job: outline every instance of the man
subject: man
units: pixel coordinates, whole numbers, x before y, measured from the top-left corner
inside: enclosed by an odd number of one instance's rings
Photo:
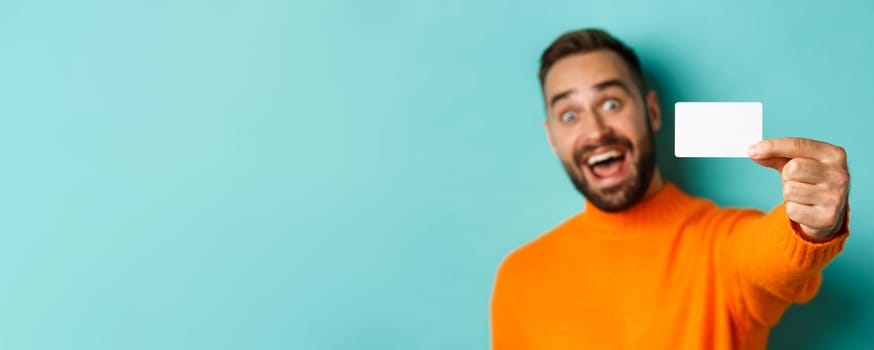
[[[690,196],[670,182],[663,180],[656,164],[653,135],[661,126],[661,112],[656,92],[647,88],[638,60],[632,50],[602,30],[591,29],[565,33],[547,48],[541,58],[540,78],[547,116],[544,123],[549,143],[578,191],[585,197],[585,210],[507,256],[497,274],[491,308],[493,349],[765,349],[769,331],[790,304],[810,301],[820,286],[822,268],[840,252],[849,233],[847,197],[849,180],[844,149],[827,143],[798,138],[768,139],[751,146],[748,155],[757,163],[777,170],[782,180],[784,202],[766,213],[751,209],[720,208],[708,200]]]

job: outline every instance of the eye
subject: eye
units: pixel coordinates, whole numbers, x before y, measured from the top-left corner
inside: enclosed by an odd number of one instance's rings
[[[618,108],[619,108],[620,104],[618,100],[614,99],[609,99],[604,102],[602,106],[604,110],[614,110]]]
[[[560,118],[562,122],[567,123],[572,121],[576,119],[576,113],[572,111],[568,111],[561,114]]]

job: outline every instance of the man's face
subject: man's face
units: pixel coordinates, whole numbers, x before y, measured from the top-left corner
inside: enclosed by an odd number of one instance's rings
[[[590,201],[599,208],[606,211],[619,211],[629,207],[641,199],[646,192],[653,175],[655,165],[653,132],[661,126],[657,99],[654,92],[648,93],[649,110],[633,78],[631,71],[618,54],[608,50],[599,50],[592,52],[568,56],[557,61],[548,72],[544,80],[544,91],[548,117],[545,125],[550,143],[577,189]]]

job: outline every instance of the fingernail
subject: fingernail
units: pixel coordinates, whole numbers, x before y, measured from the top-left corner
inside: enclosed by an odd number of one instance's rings
[[[754,144],[748,147],[748,154],[750,157],[754,157],[757,156],[758,152],[758,148],[757,148],[756,144]]]

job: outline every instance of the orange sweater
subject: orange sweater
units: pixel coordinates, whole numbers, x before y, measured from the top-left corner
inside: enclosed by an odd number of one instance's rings
[[[848,234],[848,213],[842,230],[828,242],[816,243],[805,240],[799,227],[788,219],[783,203],[766,214],[756,210],[719,208],[708,200],[688,196],[672,183],[667,182],[659,192],[621,213],[606,213],[586,201],[587,209],[509,255],[498,270],[491,307],[493,349],[765,349],[769,331],[789,305],[811,300],[820,286],[822,268],[841,251]]]

